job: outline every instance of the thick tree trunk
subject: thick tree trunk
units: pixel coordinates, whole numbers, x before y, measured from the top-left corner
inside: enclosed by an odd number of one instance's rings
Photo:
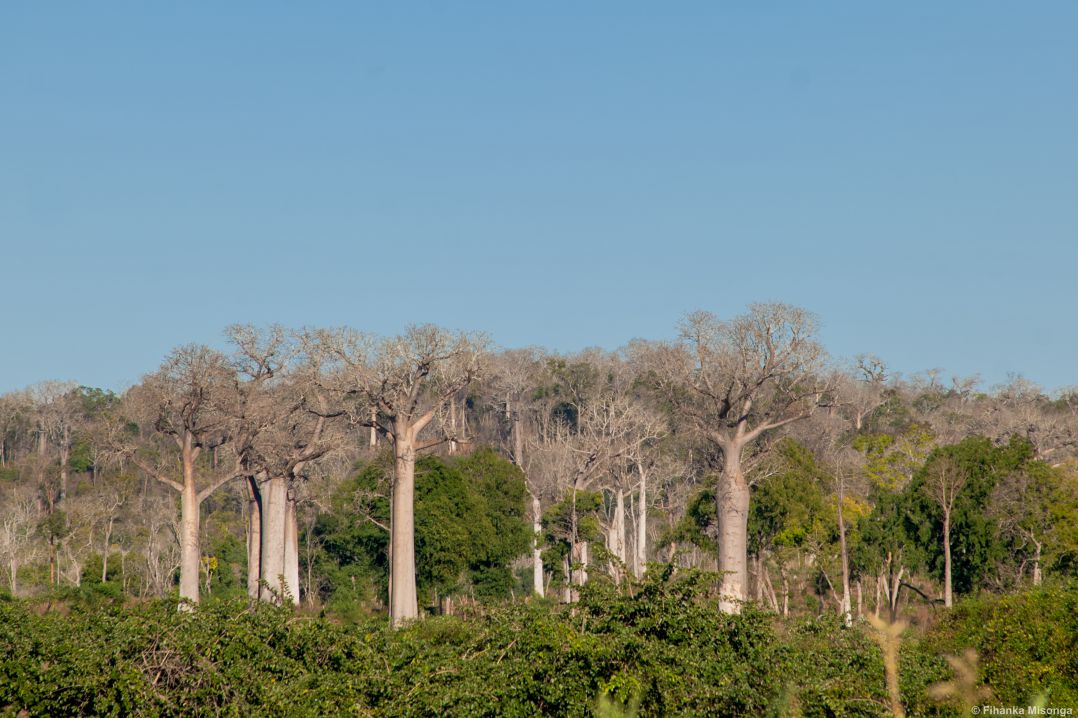
[[[723,573],[719,607],[722,612],[735,614],[740,612],[740,602],[746,600],[747,578],[747,525],[750,496],[749,488],[740,466],[741,446],[735,445],[725,450],[724,465],[717,493],[717,508],[719,535],[719,570]]]
[[[533,529],[532,548],[533,570],[533,592],[540,597],[545,596],[544,572],[541,550],[539,546],[539,537],[542,531],[541,514],[541,505],[538,496],[532,495],[532,502]]]
[[[418,618],[414,541],[414,498],[416,453],[410,430],[401,428],[395,438],[395,479],[392,486],[391,509],[390,611],[391,622],[395,626],[400,626],[410,620]]]
[[[378,413],[376,408],[372,406],[370,413],[370,419],[371,425],[369,433],[369,448],[373,449],[377,447],[377,440],[378,436],[377,429],[375,425]]]
[[[944,574],[944,603],[945,607],[952,607],[953,603],[952,588],[952,572],[951,553],[949,537],[950,533],[950,518],[949,514],[945,513],[944,518],[944,557],[945,561]]]
[[[284,573],[287,594],[291,597],[292,602],[298,606],[300,601],[299,567],[298,532],[297,510],[296,503],[292,497],[288,497],[286,506],[284,556]]]
[[[181,497],[181,517],[182,533],[181,540],[180,597],[194,603],[199,603],[200,549],[199,527],[200,523],[200,509],[192,469],[188,478],[188,469],[185,465],[185,479]]]
[[[259,598],[260,592],[260,579],[262,575],[261,558],[261,545],[262,505],[261,493],[257,481],[254,477],[248,477],[246,483],[248,491],[248,510],[247,553],[248,562],[247,571],[247,585],[248,595],[252,598]]]
[[[642,468],[638,466],[638,472],[640,476],[639,499],[639,515],[637,525],[637,534],[635,550],[634,573],[637,578],[642,578],[646,570],[647,544],[647,509],[648,505],[647,486],[647,472]]]
[[[279,603],[285,603],[293,588],[284,586],[287,502],[287,483],[284,477],[273,477],[263,483],[262,487],[261,568],[261,584],[260,596],[263,601]]]

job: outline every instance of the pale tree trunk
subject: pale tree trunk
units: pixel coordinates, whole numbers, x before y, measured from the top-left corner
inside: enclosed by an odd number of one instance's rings
[[[10,578],[10,592],[13,597],[17,596],[17,578],[18,562],[16,558],[10,558],[9,562]]]
[[[194,477],[193,458],[185,455],[183,461],[184,484],[181,494],[181,545],[180,598],[196,604],[199,600],[200,548],[199,528],[200,524],[200,509]]]
[[[624,491],[619,488],[616,493],[616,501],[610,540],[611,544],[610,549],[617,561],[614,573],[615,581],[620,582],[626,561],[625,520],[625,498]]]
[[[573,601],[573,591],[572,586],[573,576],[571,567],[573,558],[573,551],[571,550],[564,558],[563,565],[565,584],[562,590],[562,603],[569,603]]]
[[[953,606],[952,585],[952,574],[951,551],[949,538],[950,532],[950,517],[949,512],[945,512],[944,517],[944,549],[945,567],[944,578],[944,605],[949,608]]]
[[[288,496],[284,530],[285,535],[284,552],[284,574],[286,585],[286,593],[296,605],[299,605],[300,598],[299,575],[298,528],[296,501]]]
[[[185,600],[195,604],[199,603],[199,587],[201,554],[200,547],[200,499],[196,484],[195,462],[200,451],[194,442],[194,437],[188,430],[180,440],[182,473],[182,483],[179,487],[181,496],[181,538],[180,581],[179,594],[181,601]],[[185,604],[181,603],[181,610],[187,610]]]
[[[637,524],[637,534],[635,550],[634,571],[636,577],[641,579],[646,571],[647,545],[647,509],[648,505],[647,486],[647,473],[643,468],[638,466],[638,471],[640,476],[639,499],[639,516]]]
[[[747,564],[747,525],[750,496],[749,488],[740,465],[742,445],[731,442],[730,446],[725,448],[724,465],[717,493],[717,507],[719,535],[719,570],[723,573],[719,608],[723,613],[740,614],[740,603],[746,599],[748,569]]]
[[[1042,549],[1042,543],[1033,539],[1036,548],[1035,553],[1033,569],[1033,586],[1040,586],[1042,583],[1041,563]]]
[[[106,524],[103,540],[102,566],[101,583],[107,582],[107,577],[109,553],[111,538],[115,519],[110,517]]]
[[[393,626],[399,626],[418,617],[414,544],[414,498],[416,453],[410,430],[400,427],[395,438],[395,479],[392,487],[391,514],[390,618]]]
[[[456,405],[452,398],[449,402],[449,416],[450,432],[452,437],[449,442],[448,453],[451,455],[455,454],[457,449],[457,443],[455,439],[457,435],[457,424]]]
[[[70,428],[65,425],[61,432],[59,449],[60,471],[59,501],[63,501],[66,497],[67,493],[68,475],[68,465],[70,457]]]
[[[533,570],[533,592],[540,597],[545,596],[544,572],[541,550],[539,546],[539,537],[542,531],[541,514],[541,505],[538,496],[532,495],[532,501],[533,529],[532,548]]]
[[[248,595],[252,598],[259,598],[260,592],[260,579],[262,574],[261,559],[261,527],[262,523],[261,494],[257,481],[254,477],[248,477],[246,484],[248,489],[248,508],[247,555],[248,559],[247,574],[247,585]]]
[[[378,435],[376,425],[378,412],[376,407],[372,407],[370,413],[370,421],[371,423],[369,437],[369,448],[373,449],[377,447],[377,443]]]
[[[263,483],[262,495],[261,562],[261,587],[260,596],[263,601],[282,603],[287,600],[288,590],[282,584],[285,572],[285,557],[287,502],[287,483],[284,477],[273,477]]]
[[[851,595],[849,573],[849,562],[843,511],[844,495],[844,488],[840,478],[839,485],[839,498],[837,515],[840,541],[842,580],[842,586],[841,611],[844,623],[848,627],[852,625]]]

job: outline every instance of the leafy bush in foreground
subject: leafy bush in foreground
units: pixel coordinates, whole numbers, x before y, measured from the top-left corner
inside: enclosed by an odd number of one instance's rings
[[[218,601],[186,614],[167,601],[131,606],[75,604],[39,615],[22,602],[0,601],[0,713],[39,715],[177,715],[580,716],[594,714],[600,698],[608,705],[638,706],[638,715],[887,716],[882,660],[878,649],[863,628],[846,629],[830,617],[784,624],[750,607],[740,616],[721,616],[705,593],[712,578],[690,573],[678,577],[656,576],[630,595],[599,585],[588,589],[577,606],[561,607],[540,602],[510,604],[472,618],[435,617],[394,632],[379,620],[344,627],[328,619],[302,616],[270,606]],[[1078,593],[1074,586],[1053,592],[960,606],[936,635],[902,642],[902,696],[910,715],[948,715],[927,696],[927,686],[950,676],[940,653],[955,653],[962,644],[984,651],[986,671],[999,697],[1011,697],[1011,682],[1053,687],[1053,703],[1059,706],[1075,666],[1074,654],[1015,672],[1034,656],[1039,639],[1023,642],[1004,630],[1005,616],[1027,601],[1026,630],[1053,640],[1072,630]],[[1054,601],[1059,607],[1038,617],[1034,610]]]

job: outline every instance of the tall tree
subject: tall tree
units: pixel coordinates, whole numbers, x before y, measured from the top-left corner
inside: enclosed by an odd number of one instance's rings
[[[390,618],[395,627],[418,617],[415,557],[415,462],[419,452],[458,437],[449,435],[442,413],[450,400],[478,376],[486,353],[487,340],[482,336],[451,332],[431,325],[411,326],[400,336],[380,340],[349,329],[316,332],[309,335],[309,344],[332,362],[323,378],[324,386],[335,391],[344,399],[352,421],[359,426],[373,426],[390,441],[394,451],[395,471],[391,489],[390,538]],[[441,424],[442,434],[423,438],[422,434],[428,427]]]
[[[155,435],[165,440],[163,444],[139,442],[121,427],[112,434],[115,449],[160,483],[176,491],[180,496],[182,528],[181,532],[180,597],[194,603],[199,601],[200,539],[200,507],[207,497],[228,481],[240,475],[237,467],[227,468],[199,465],[198,460],[204,449],[211,451],[228,441],[228,416],[220,408],[229,401],[227,395],[232,389],[231,373],[224,355],[200,345],[187,345],[173,351],[158,371],[145,377],[141,384],[131,389],[125,398],[128,416]],[[174,471],[179,463],[179,477]]]
[[[653,366],[653,376],[666,386],[673,406],[696,430],[722,454],[722,467],[716,491],[719,539],[719,569],[724,573],[719,607],[723,612],[736,613],[748,594],[747,539],[750,489],[743,466],[746,450],[765,434],[811,415],[827,385],[821,374],[824,351],[815,339],[816,323],[814,317],[802,309],[783,304],[751,304],[748,314],[724,322],[707,312],[694,312],[682,322],[680,343],[660,352]]]

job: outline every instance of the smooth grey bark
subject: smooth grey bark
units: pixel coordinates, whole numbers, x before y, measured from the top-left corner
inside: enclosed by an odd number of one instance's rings
[[[840,611],[843,617],[844,624],[848,627],[852,624],[851,595],[850,589],[849,564],[843,508],[844,504],[844,484],[841,475],[839,481],[839,489],[837,517],[840,542],[842,579],[842,595]]]
[[[261,489],[262,501],[261,555],[260,560],[261,571],[260,598],[266,602],[286,603],[292,595],[294,589],[285,584],[285,556],[287,509],[287,480],[283,477],[272,477],[263,482]]]
[[[648,496],[647,491],[647,472],[639,463],[637,467],[640,478],[639,493],[639,515],[637,523],[637,533],[635,549],[634,572],[637,578],[643,577],[646,571],[647,545]]]
[[[415,569],[415,546],[414,501],[416,452],[412,427],[399,425],[394,441],[395,457],[395,474],[391,492],[391,507],[390,610],[391,621],[395,627],[418,618],[418,608]]]
[[[248,595],[252,598],[260,598],[260,579],[262,575],[261,556],[262,499],[257,480],[254,476],[248,476],[246,482],[248,497],[248,503],[247,554],[248,558],[247,575],[247,587]]]
[[[296,605],[300,603],[299,561],[297,508],[295,499],[289,494],[286,505],[284,555],[284,575],[287,589]]]
[[[532,495],[532,527],[533,531],[532,544],[533,578],[533,592],[540,597],[545,597],[544,568],[542,558],[542,552],[539,545],[539,537],[542,531],[541,506],[538,496]]]
[[[749,488],[741,467],[741,446],[733,445],[725,452],[724,465],[717,493],[719,544],[719,569],[722,574],[721,592],[719,602],[719,609],[725,613],[739,613],[741,603],[747,598],[747,526],[750,496]]]
[[[952,575],[952,560],[950,542],[950,511],[945,509],[943,526],[944,532],[944,556],[945,560],[944,581],[944,605],[949,608],[953,606]]]

